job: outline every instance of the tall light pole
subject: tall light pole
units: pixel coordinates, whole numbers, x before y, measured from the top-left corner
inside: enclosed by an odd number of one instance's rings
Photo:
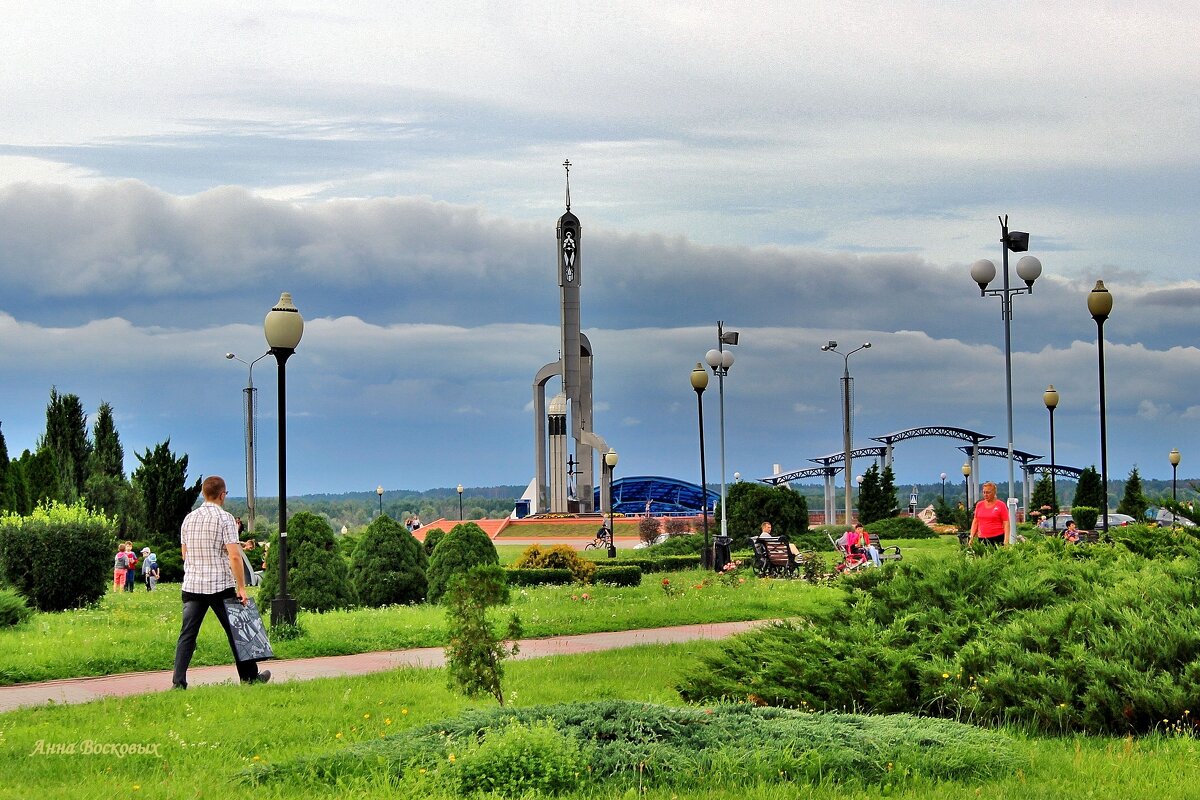
[[[1113,305],[1112,295],[1105,287],[1102,280],[1097,280],[1095,287],[1088,293],[1087,306],[1097,326],[1099,397],[1101,464],[1101,475],[1103,490],[1103,530],[1108,531],[1108,503],[1107,464],[1105,379],[1103,341],[1103,325],[1111,312]]]
[[[702,525],[704,540],[701,562],[702,569],[714,568],[714,561],[709,532],[707,509],[707,495],[704,440],[703,403],[702,397],[709,381],[708,375],[701,363],[697,362],[696,367],[691,371],[690,380],[697,397],[699,444],[700,454],[701,496]]]
[[[822,351],[844,356],[844,371],[842,379],[843,425],[845,496],[845,519],[847,527],[852,524],[851,472],[852,466],[852,396],[853,382],[848,369],[848,360],[850,356],[862,350],[868,349],[872,346],[870,342],[866,342],[857,348],[847,353],[841,353],[836,349],[839,344],[835,341],[831,340],[821,347]]]
[[[1033,256],[1022,257],[1016,267],[1018,276],[1027,284],[1025,288],[1009,288],[1008,252],[1025,252],[1028,248],[1029,233],[1009,230],[1007,214],[1000,219],[1002,230],[1002,260],[1003,288],[990,290],[986,287],[996,276],[996,267],[992,261],[984,259],[975,262],[970,269],[971,278],[980,286],[981,296],[992,295],[1001,297],[1005,339],[1005,350],[1008,450],[1007,454],[1008,472],[1008,502],[1010,519],[1015,520],[1016,502],[1013,448],[1013,416],[1011,354],[1011,336],[1012,296],[1025,293],[1032,294],[1032,287],[1042,270],[1041,262]]]
[[[609,512],[609,539],[608,558],[616,558],[614,518],[613,485],[613,478],[616,467],[618,463],[618,454],[614,450],[610,450],[605,453],[603,460],[608,472],[610,505]]]
[[[1181,454],[1177,448],[1173,448],[1169,454],[1169,460],[1172,466],[1172,498],[1173,502],[1177,502],[1176,486],[1177,468],[1181,460]]]
[[[383,496],[385,491],[382,485],[378,485],[376,491],[378,499],[379,505],[379,511],[378,513],[380,517],[383,515],[382,506],[382,502]]]
[[[253,534],[255,530],[256,510],[256,468],[257,390],[254,386],[252,378],[253,366],[260,360],[270,354],[270,350],[249,362],[247,362],[231,352],[224,356],[229,360],[235,360],[249,367],[247,387],[243,390],[244,398],[244,423],[246,458],[247,526],[249,532]]]
[[[945,483],[948,475],[944,472],[940,473],[941,485],[941,494],[942,504],[945,505]]]
[[[462,522],[464,517],[463,510],[463,494],[464,488],[461,483],[457,485],[457,490],[459,505],[459,513],[460,522]]]
[[[273,626],[280,624],[294,625],[296,621],[296,601],[288,595],[287,584],[288,571],[286,490],[286,361],[295,351],[302,337],[304,324],[303,318],[294,304],[290,293],[283,292],[276,306],[271,309],[264,321],[264,333],[268,345],[277,362],[278,388],[279,515],[279,594],[272,602],[271,620]]]
[[[1057,534],[1057,513],[1058,509],[1056,479],[1055,445],[1054,426],[1054,413],[1059,401],[1059,394],[1051,383],[1043,395],[1044,403],[1049,413],[1050,457],[1050,475],[1054,492],[1054,498],[1051,510],[1052,522],[1052,530]]]
[[[969,482],[969,478],[971,474],[971,467],[969,461],[963,464],[961,471],[964,478],[964,488],[965,506],[969,506],[970,502]]]
[[[734,362],[734,356],[732,352],[724,350],[725,345],[737,346],[740,334],[735,331],[724,331],[722,320],[717,322],[718,348],[709,350],[704,358],[718,380],[719,398],[721,467],[721,538],[728,538],[727,519],[727,497],[725,477],[726,473],[725,460],[725,421],[723,395],[723,380]]]

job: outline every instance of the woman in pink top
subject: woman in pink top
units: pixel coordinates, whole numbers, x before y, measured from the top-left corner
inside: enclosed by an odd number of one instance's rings
[[[978,502],[975,508],[968,544],[973,543],[976,538],[986,544],[996,546],[1009,543],[1009,519],[1006,505],[996,498],[996,485],[990,481],[982,485],[983,499]]]

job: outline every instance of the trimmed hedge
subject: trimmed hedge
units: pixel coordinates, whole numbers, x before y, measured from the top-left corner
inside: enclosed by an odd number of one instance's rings
[[[300,512],[287,519],[289,580],[288,589],[300,608],[313,611],[325,611],[353,606],[355,600],[346,563],[339,550],[334,532],[326,519],[310,512]],[[278,597],[279,535],[274,534],[268,556],[268,567],[264,574],[258,595],[265,606],[265,599]]]
[[[370,607],[418,603],[424,601],[427,591],[426,571],[428,564],[428,558],[422,546],[407,528],[385,514],[373,520],[355,547],[352,562],[352,583],[360,603]]]
[[[112,579],[114,556],[116,552],[116,523],[102,514],[91,512],[82,501],[69,507],[56,502],[36,508],[28,518],[10,514],[0,517],[0,574],[5,582],[14,588],[33,606],[42,611],[59,611],[87,606],[103,597]]]
[[[450,580],[457,575],[464,574],[475,566],[499,564],[499,557],[491,538],[474,522],[458,523],[436,546],[427,569],[428,589],[428,602],[438,603],[447,590]]]
[[[619,586],[636,586],[640,585],[643,573],[640,568],[631,566],[613,566],[609,567],[601,566],[596,571],[594,582]]]
[[[644,557],[621,557],[617,559],[598,563],[616,566],[637,566],[643,573],[666,572],[674,572],[698,568],[700,564],[700,555],[678,555],[654,558]]]
[[[902,539],[916,539],[937,538],[939,534],[919,519],[911,517],[892,517],[873,522],[865,526],[867,530],[872,536],[883,540]]]

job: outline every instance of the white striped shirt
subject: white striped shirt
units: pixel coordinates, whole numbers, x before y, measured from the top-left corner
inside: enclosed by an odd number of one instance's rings
[[[217,504],[206,501],[203,505],[188,514],[181,526],[181,542],[186,548],[186,559],[184,565],[183,591],[198,594],[214,594],[237,585],[232,573],[227,545],[239,542],[236,519]]]

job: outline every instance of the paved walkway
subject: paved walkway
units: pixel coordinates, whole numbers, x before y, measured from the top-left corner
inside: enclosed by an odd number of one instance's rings
[[[171,671],[166,670],[95,677],[86,677],[0,687],[0,712],[49,703],[76,704],[108,697],[118,697],[171,690]],[[584,653],[642,645],[675,643],[704,639],[724,639],[764,623],[751,621],[705,624],[520,640],[520,653],[513,658],[521,660],[548,656]],[[404,667],[438,667],[444,664],[444,648],[434,647],[338,656],[263,662],[272,674],[272,682],[366,674]],[[231,663],[223,666],[194,667],[188,671],[189,686],[216,684],[237,680]]]

